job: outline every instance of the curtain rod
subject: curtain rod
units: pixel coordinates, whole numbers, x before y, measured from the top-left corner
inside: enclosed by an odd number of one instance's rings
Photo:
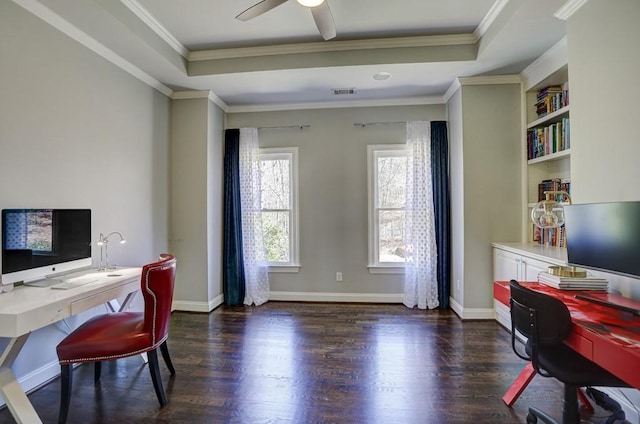
[[[273,126],[257,127],[258,130],[271,129],[291,129],[296,128],[301,130],[305,128],[310,128],[310,124],[302,124],[304,125],[299,125],[279,126]]]
[[[408,122],[404,121],[397,121],[393,122],[367,122],[355,123],[352,125],[357,126],[365,127],[368,126],[380,125],[395,124],[405,124]]]

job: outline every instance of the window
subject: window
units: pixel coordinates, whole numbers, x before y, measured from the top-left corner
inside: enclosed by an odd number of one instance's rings
[[[298,148],[266,148],[260,150],[261,194],[261,207],[264,242],[267,260],[273,271],[278,267],[290,267],[296,269],[289,269],[296,271],[299,266],[298,241],[298,202],[297,181],[298,177],[297,166]]]
[[[385,268],[403,267],[405,259],[403,229],[404,223],[406,198],[405,185],[408,152],[403,145],[376,145],[368,146],[369,215],[369,267],[372,272],[376,272],[376,268],[382,268],[377,271],[383,273]]]

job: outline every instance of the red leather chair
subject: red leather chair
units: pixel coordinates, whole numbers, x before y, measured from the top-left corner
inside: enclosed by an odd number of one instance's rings
[[[158,262],[145,265],[142,269],[141,280],[141,290],[144,300],[144,312],[121,312],[99,315],[90,319],[67,336],[56,348],[61,368],[61,399],[58,423],[62,424],[66,422],[71,396],[73,363],[95,363],[95,376],[96,382],[100,377],[101,361],[114,360],[147,352],[150,372],[156,394],[161,406],[166,405],[167,401],[160,376],[157,353],[159,347],[166,364],[172,375],[176,373],[170,358],[166,342],[168,332],[172,303],[176,265],[176,260],[172,255],[162,254]]]

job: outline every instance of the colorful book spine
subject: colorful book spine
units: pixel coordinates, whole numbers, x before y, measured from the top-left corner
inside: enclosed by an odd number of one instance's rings
[[[569,105],[569,94],[568,87],[566,84],[563,86],[550,86],[543,89],[537,93],[535,106],[537,115],[539,117],[547,116],[546,115]]]
[[[569,129],[569,118],[563,118],[559,121],[551,124],[545,127],[528,129],[527,134],[527,156],[528,160],[559,152],[570,148]]]

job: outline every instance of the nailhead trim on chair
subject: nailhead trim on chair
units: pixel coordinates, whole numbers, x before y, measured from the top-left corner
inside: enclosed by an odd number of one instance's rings
[[[147,347],[134,351],[117,355],[112,355],[87,358],[78,358],[58,361],[61,364],[69,364],[77,362],[87,362],[92,361],[96,362],[106,360],[118,359],[144,353],[157,348],[161,344],[168,338],[168,333],[163,339],[158,342],[155,339],[155,333],[157,310],[157,298],[153,292],[149,287],[149,275],[151,271],[160,270],[164,270],[168,268],[175,267],[175,262],[170,265],[163,264],[152,268],[147,269],[145,276],[145,291],[150,294],[153,299],[154,309],[152,327],[152,343],[151,347]]]
[[[78,362],[88,362],[92,361],[95,362],[107,360],[118,359],[136,355],[139,354],[144,353],[157,348],[168,338],[164,337],[158,344],[152,345],[152,347],[147,347],[134,351],[122,354],[116,355],[101,356],[97,357],[85,358],[79,358],[64,360],[59,361],[60,364],[70,364]]]
[[[148,269],[145,278],[145,290],[153,297],[154,301],[154,308],[152,328],[152,345],[156,345],[155,338],[156,319],[157,313],[157,298],[153,292],[149,288],[149,277],[150,271],[155,270],[164,270],[170,268],[175,267],[175,262],[170,265],[165,264]]]

